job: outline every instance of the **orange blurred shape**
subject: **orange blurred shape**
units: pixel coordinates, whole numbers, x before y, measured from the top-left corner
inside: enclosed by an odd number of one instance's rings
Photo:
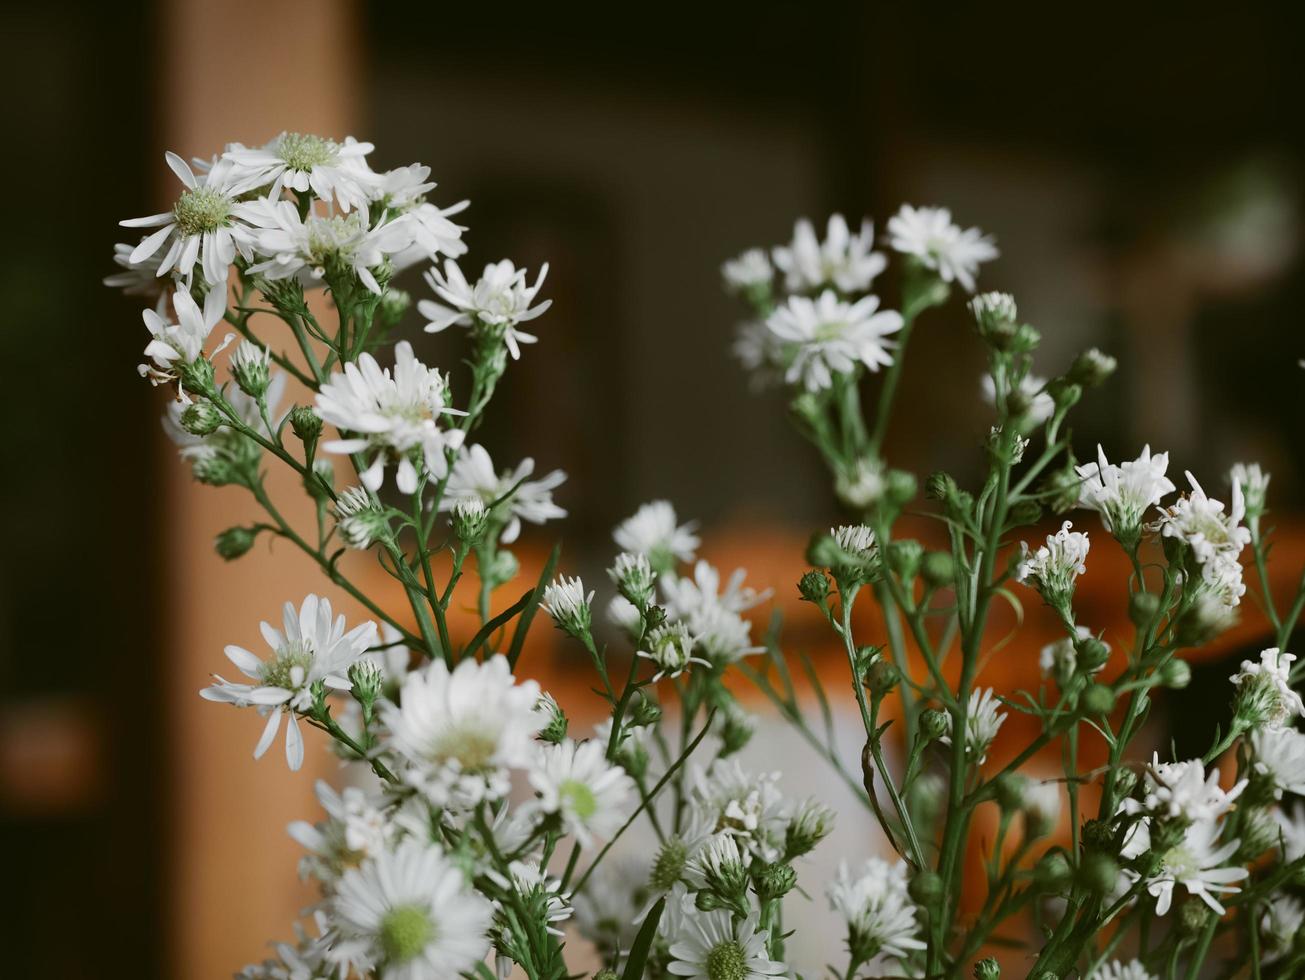
[[[89,698],[60,697],[6,705],[0,721],[0,805],[6,813],[19,817],[60,815],[93,807],[103,795],[102,727]]]

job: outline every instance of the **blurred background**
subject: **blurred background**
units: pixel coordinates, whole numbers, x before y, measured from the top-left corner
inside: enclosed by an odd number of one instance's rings
[[[282,548],[225,567],[211,552],[212,535],[250,513],[237,491],[193,487],[157,425],[165,396],[135,377],[144,335],[134,303],[101,286],[123,218],[159,211],[173,191],[161,154],[211,155],[230,139],[259,144],[285,129],[372,140],[377,169],[418,160],[431,165],[439,203],[471,198],[468,267],[508,256],[531,267],[551,263],[540,343],[514,366],[482,437],[501,464],[532,454],[542,469],[565,468],[566,523],[527,533],[519,552],[527,569],[563,533],[569,570],[594,574],[610,556],[609,528],[645,498],[666,497],[703,526],[707,557],[728,568],[743,563],[794,617],[787,642],[819,653],[823,639],[791,601],[806,533],[838,517],[817,460],[789,429],[779,399],[753,395],[728,354],[737,307],[719,290],[719,263],[749,245],[785,242],[797,215],[887,218],[901,202],[949,205],[958,221],[995,234],[1003,257],[983,270],[982,286],[1011,291],[1044,338],[1039,369],[1053,375],[1090,344],[1119,356],[1122,371],[1077,410],[1076,452],[1131,457],[1148,441],[1221,495],[1228,463],[1255,458],[1273,472],[1272,501],[1285,541],[1276,573],[1289,591],[1305,551],[1300,313],[1305,285],[1301,235],[1300,11],[1265,1],[1165,16],[1109,3],[1074,21],[1045,7],[771,3],[586,12],[557,5],[450,5],[319,0],[118,0],[113,4],[53,1],[8,13],[6,210],[18,223],[1,241],[0,430],[8,461],[0,492],[7,521],[0,575],[0,826],[9,845],[6,970],[19,977],[220,977],[261,955],[305,903],[285,822],[313,813],[312,778],[333,771],[328,760],[288,778],[277,759],[249,760],[256,723],[195,698],[226,642],[254,641],[256,622],[318,583],[311,570]],[[973,477],[988,419],[978,393],[982,354],[956,301],[917,330],[888,455],[901,467]],[[793,791],[824,791],[834,783],[775,721],[760,730],[754,755],[798,772]],[[1226,699],[1226,664],[1199,671],[1185,705],[1213,725]],[[1088,574],[1081,589],[1104,630],[1126,629],[1122,601]],[[1242,626],[1208,655],[1230,659],[1260,642],[1264,627],[1249,602]],[[864,857],[877,845],[853,818],[827,860]],[[538,671],[560,683],[567,660],[538,629]],[[418,353],[440,362],[450,338],[421,338]],[[1015,649],[1005,656],[1016,684],[1035,654]],[[1164,710],[1147,737],[1168,742]]]

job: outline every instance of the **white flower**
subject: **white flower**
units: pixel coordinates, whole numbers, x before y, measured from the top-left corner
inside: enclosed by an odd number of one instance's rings
[[[1032,374],[1026,374],[1019,383],[1019,394],[1029,406],[1023,417],[1030,427],[1036,427],[1047,421],[1055,412],[1055,399],[1046,389],[1046,379]],[[995,404],[996,394],[995,382],[990,374],[984,374],[981,379],[983,398],[990,404]]]
[[[316,135],[284,132],[262,147],[252,149],[237,144],[223,153],[223,159],[231,163],[233,182],[245,189],[267,188],[264,197],[277,198],[285,188],[301,194],[311,193],[321,200],[333,204],[344,212],[367,206],[376,177],[366,165],[364,157],[374,149],[372,143],[361,143],[348,136],[343,144]]]
[[[253,755],[259,759],[267,750],[279,730],[282,712],[287,713],[286,754],[290,768],[295,771],[302,765],[304,748],[295,713],[308,711],[314,702],[312,687],[319,682],[334,690],[348,690],[350,685],[345,675],[350,665],[360,658],[374,642],[377,627],[371,621],[346,632],[344,615],[333,618],[330,600],[309,594],[297,611],[293,603],[284,604],[282,631],[265,622],[260,624],[263,638],[275,656],[266,662],[242,647],[228,644],[224,653],[253,684],[232,683],[215,674],[216,683],[199,692],[204,699],[243,707],[254,705],[269,718]]]
[[[707,771],[695,766],[691,779],[691,801],[693,813],[716,830],[736,837],[740,846],[765,861],[777,860],[787,823],[782,796],[778,788],[779,772],[753,774],[744,769],[733,757],[715,761]]]
[[[850,375],[859,364],[872,371],[893,362],[888,350],[892,343],[885,338],[901,329],[903,322],[900,313],[890,310],[878,311],[879,298],[870,294],[854,303],[843,302],[832,290],[825,290],[814,300],[804,296],[792,296],[766,319],[766,326],[776,337],[790,345],[789,363],[784,376],[789,383],[800,383],[809,391],[817,391],[831,387],[833,375]]]
[[[229,268],[237,253],[248,259],[251,255],[252,232],[248,224],[248,205],[238,203],[239,189],[233,185],[230,164],[220,163],[198,178],[187,163],[173,152],[164,155],[168,165],[185,186],[170,211],[146,217],[120,221],[122,227],[156,228],[136,246],[127,258],[132,267],[145,263],[163,249],[155,274],[160,276],[173,271],[188,287],[192,282],[194,266],[198,263],[205,279],[212,286],[223,286],[228,278]]]
[[[854,525],[830,528],[830,535],[841,550],[854,557],[865,560],[872,560],[877,554],[878,549],[874,531],[866,525]]]
[[[962,229],[953,223],[949,209],[926,207],[917,208],[904,204],[896,215],[889,220],[887,227],[891,247],[901,253],[914,256],[927,268],[936,270],[944,282],[958,281],[969,293],[975,290],[975,276],[981,263],[994,259],[1000,255],[991,237],[985,235],[977,228]]]
[[[346,489],[336,498],[337,529],[341,537],[349,547],[360,550],[369,548],[379,533],[388,526],[383,509],[375,502],[367,489],[355,486]]]
[[[684,622],[670,622],[657,627],[646,636],[645,648],[636,652],[638,656],[652,661],[658,668],[653,680],[678,677],[692,663],[710,666],[708,661],[692,656],[695,640]],[[635,608],[636,618],[639,612]]]
[[[1080,506],[1098,512],[1107,531],[1125,540],[1137,534],[1147,510],[1176,488],[1165,475],[1168,463],[1168,453],[1151,454],[1148,444],[1137,459],[1116,465],[1107,461],[1103,448],[1098,445],[1098,462],[1089,462],[1076,467],[1078,475],[1083,479],[1080,492]]]
[[[392,734],[392,747],[412,764],[403,776],[439,806],[464,806],[505,795],[509,788],[507,769],[529,767],[534,759],[534,737],[549,720],[538,709],[541,688],[533,679],[517,683],[504,656],[495,654],[482,664],[464,658],[451,673],[442,660],[434,660],[422,670],[412,672],[403,680],[398,705],[382,703],[381,719]]]
[[[1305,803],[1298,802],[1290,812],[1274,809],[1273,815],[1280,831],[1283,848],[1282,861],[1289,863],[1305,856]]]
[[[835,490],[839,500],[849,507],[858,510],[866,510],[880,500],[885,488],[884,467],[882,462],[873,458],[860,458],[849,468],[841,467],[836,476]]]
[[[1292,951],[1301,936],[1305,934],[1305,904],[1292,894],[1279,893],[1270,898],[1265,906],[1260,925],[1261,941],[1265,947],[1262,962],[1266,964],[1279,960]]]
[[[361,207],[345,215],[333,214],[325,217],[311,212],[304,218],[290,201],[268,199],[244,204],[249,221],[256,226],[256,249],[262,259],[248,270],[274,281],[293,277],[306,286],[320,285],[333,266],[348,267],[371,293],[380,294],[381,288],[373,270],[382,267],[388,258],[408,248],[413,240],[413,229],[407,216],[383,220],[372,227],[366,207]]]
[[[1259,728],[1251,733],[1252,755],[1256,772],[1268,777],[1275,798],[1280,800],[1284,791],[1305,796],[1305,734],[1291,728]]]
[[[1235,854],[1241,842],[1235,839],[1219,845],[1220,826],[1213,820],[1190,823],[1180,842],[1162,855],[1162,866],[1146,883],[1146,889],[1156,900],[1156,914],[1165,915],[1171,907],[1176,885],[1182,885],[1190,895],[1199,896],[1216,914],[1223,915],[1226,911],[1216,896],[1234,893],[1241,890],[1232,883],[1248,878],[1249,872],[1245,867],[1224,867],[1225,862]],[[1148,824],[1149,818],[1143,818],[1129,833],[1122,855],[1126,858],[1136,857],[1152,849]],[[1135,872],[1125,871],[1125,875],[1135,877]]]
[[[378,801],[357,786],[348,786],[338,793],[323,780],[317,780],[315,793],[328,818],[313,824],[303,820],[292,822],[288,828],[289,835],[309,852],[300,862],[300,876],[313,876],[324,882],[332,882],[348,867],[355,866],[366,858],[379,856],[394,838],[396,828],[388,820]]]
[[[876,950],[876,956],[904,960],[912,951],[927,948],[918,937],[920,931],[915,904],[908,895],[907,870],[904,860],[893,864],[873,856],[855,871],[842,861],[835,876],[825,889],[830,906],[847,923],[849,947],[854,950]]]
[[[358,942],[370,964],[383,965],[386,980],[442,980],[473,969],[489,951],[487,932],[493,915],[490,903],[470,888],[461,870],[434,845],[409,838],[342,876],[330,905],[331,918],[342,938]]]
[[[120,289],[124,295],[162,299],[165,283],[160,281],[158,271],[162,261],[162,256],[156,253],[135,263],[130,260],[137,246],[123,243],[114,244],[113,262],[123,270],[104,277],[102,281],[105,286]]]
[[[873,251],[873,227],[869,221],[863,221],[859,233],[852,234],[842,214],[834,214],[828,219],[825,242],[818,241],[811,222],[804,218],[796,221],[792,243],[787,246],[776,247],[773,251],[774,264],[785,274],[785,286],[790,291],[811,290],[831,284],[844,294],[866,291],[887,265],[884,254]]]
[[[726,261],[722,266],[722,275],[726,285],[731,291],[743,291],[770,284],[774,274],[771,264],[762,248],[751,248],[735,258]]]
[[[467,248],[461,237],[466,228],[449,220],[451,216],[459,214],[469,206],[470,201],[464,200],[442,209],[427,199],[427,194],[437,185],[427,180],[431,170],[425,165],[413,164],[376,175],[373,190],[373,200],[380,205],[405,217],[413,236],[412,245],[392,258],[397,271],[442,254],[455,258],[465,254]]]
[[[628,817],[637,794],[634,782],[621,768],[608,762],[605,755],[606,744],[594,738],[580,743],[568,739],[559,744],[546,746],[539,750],[538,759],[529,774],[531,786],[540,794],[536,806],[543,812],[560,816],[564,832],[571,834],[582,846],[589,847],[595,837],[605,839],[611,837]]]
[[[743,656],[764,650],[750,643],[751,624],[738,615],[770,597],[769,589],[761,593],[742,585],[746,574],[742,569],[736,569],[722,590],[719,571],[705,561],[701,560],[696,563],[692,579],[669,574],[661,579],[665,608],[672,619],[681,621],[700,647],[714,663],[734,662]]]
[[[755,911],[736,925],[731,913],[725,910],[716,910],[687,918],[684,930],[670,946],[671,961],[666,969],[672,974],[697,980],[752,980],[785,974],[788,968],[782,963],[770,960],[767,955],[768,932],[758,930],[759,915]]]
[[[520,345],[536,342],[536,336],[515,329],[517,325],[540,316],[551,306],[551,299],[532,306],[548,272],[548,263],[542,266],[533,285],[527,283],[525,268],[519,270],[507,259],[485,266],[481,278],[473,284],[469,284],[455,261],[447,259],[442,275],[438,267],[432,267],[424,276],[431,287],[450,307],[431,300],[419,301],[418,310],[429,321],[424,328],[428,332],[439,332],[454,324],[470,326],[477,322],[503,330],[503,340],[514,360],[520,357]]]
[[[613,532],[614,541],[623,551],[645,554],[654,570],[660,573],[668,570],[677,562],[691,562],[701,541],[694,532],[696,524],[692,522],[678,526],[675,510],[668,501],[658,500],[640,506],[636,513],[619,524]]]
[[[1016,572],[1016,580],[1029,584],[1039,592],[1050,605],[1060,605],[1068,601],[1078,576],[1086,571],[1085,561],[1090,547],[1087,533],[1071,531],[1072,523],[1066,520],[1059,531],[1047,537],[1045,545],[1030,554],[1027,543],[1021,542],[1023,558]]]
[[[1017,321],[1018,311],[1016,302],[1012,294],[995,291],[990,291],[975,296],[967,305],[981,330],[987,329],[992,325],[1013,325]]]
[[[646,606],[653,601],[655,582],[658,574],[651,567],[646,555],[636,553],[622,552],[615,559],[612,567],[608,569],[609,577],[621,593],[628,601]]]
[[[1219,769],[1212,769],[1207,777],[1205,766],[1199,759],[1170,763],[1161,763],[1156,753],[1146,773],[1146,792],[1144,804],[1149,812],[1155,815],[1192,821],[1214,821],[1229,811],[1248,783],[1244,778],[1228,791],[1221,789]]]
[[[476,500],[488,506],[511,492],[510,496],[500,502],[499,507],[507,517],[500,539],[504,543],[513,543],[520,534],[522,520],[535,524],[566,517],[568,513],[553,502],[552,492],[566,480],[566,473],[556,469],[537,481],[526,479],[534,473],[534,459],[523,459],[515,469],[507,469],[498,474],[487,451],[478,444],[464,449],[455,460],[440,505],[440,510],[449,511],[463,501]]]
[[[437,423],[442,414],[462,414],[448,406],[448,381],[438,370],[429,368],[415,358],[411,346],[405,341],[395,345],[395,369],[381,369],[370,353],[363,353],[357,361],[344,364],[344,373],[333,373],[316,396],[316,407],[322,418],[342,431],[357,434],[322,444],[328,452],[347,454],[373,452],[372,464],[360,474],[363,485],[375,493],[382,485],[387,462],[392,456],[398,459],[397,486],[403,494],[416,492],[418,476],[412,456],[419,453],[428,472],[438,479],[447,472],[446,451],[461,446],[463,434],[460,430],[442,430]]]
[[[545,587],[540,605],[553,619],[558,626],[574,636],[581,637],[588,633],[591,625],[591,607],[594,591],[585,592],[584,585],[579,577],[568,578],[561,576]]]
[[[1248,660],[1242,662],[1240,671],[1229,679],[1238,689],[1238,714],[1245,715],[1247,721],[1256,724],[1262,723],[1272,727],[1280,727],[1305,713],[1305,703],[1291,685],[1291,665],[1297,658],[1292,654],[1281,651],[1277,648],[1270,648],[1261,652],[1259,663]]]
[[[999,710],[999,704],[991,688],[976,689],[970,693],[966,723],[965,751],[978,765],[986,761],[986,753],[1006,718],[1005,712]],[[946,745],[952,745],[952,715],[948,711],[944,716],[946,720],[946,733],[939,738]]]
[[[1161,509],[1161,515],[1155,526],[1163,536],[1177,538],[1190,547],[1198,563],[1205,564],[1221,554],[1236,557],[1250,540],[1250,531],[1240,524],[1246,512],[1240,483],[1232,484],[1231,510],[1225,516],[1223,503],[1208,497],[1189,471],[1186,475],[1192,488],[1190,492],[1182,495],[1169,507]]]
[[[1087,980],[1156,980],[1155,976],[1147,971],[1141,962],[1136,960],[1126,962],[1120,961],[1112,961],[1103,964],[1092,973]]]
[[[1268,487],[1272,475],[1264,472],[1258,463],[1242,463],[1238,462],[1231,467],[1229,475],[1230,484],[1241,486],[1245,507],[1248,515],[1262,513],[1265,506]]]
[[[187,288],[178,288],[173,295],[173,306],[178,320],[174,324],[153,309],[142,310],[142,318],[152,338],[143,353],[153,361],[153,365],[141,364],[138,368],[140,375],[149,379],[156,385],[174,380],[179,365],[189,365],[200,357],[214,327],[221,322],[226,311],[226,295],[224,287],[218,286],[211,289],[205,297],[202,310],[195,302]]]

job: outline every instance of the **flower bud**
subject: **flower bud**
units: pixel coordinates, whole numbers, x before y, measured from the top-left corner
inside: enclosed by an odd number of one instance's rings
[[[865,674],[865,683],[876,699],[882,699],[896,687],[901,678],[900,671],[892,662],[881,657],[871,664]]]
[[[543,694],[538,703],[538,711],[547,718],[545,725],[539,732],[537,737],[542,741],[553,744],[560,744],[566,738],[569,722],[561,708],[551,694]]]
[[[646,727],[657,724],[662,716],[662,710],[658,704],[641,691],[629,709],[631,720],[631,724],[637,727]]]
[[[454,506],[451,521],[455,536],[466,546],[472,546],[478,543],[485,534],[489,521],[489,514],[483,501],[479,496],[460,499]]]
[[[396,326],[411,305],[411,296],[407,291],[395,288],[387,288],[382,295],[378,308],[379,318],[383,327],[391,327]]]
[[[976,328],[981,338],[996,349],[1007,350],[1017,328],[1017,320],[1018,314],[1016,302],[1011,294],[998,292],[987,292],[974,297],[968,305],[975,320]]]
[[[1118,850],[1114,829],[1109,821],[1095,818],[1084,822],[1082,828],[1082,837],[1085,848],[1114,855]]]
[[[1066,376],[1071,383],[1085,387],[1094,387],[1100,385],[1113,374],[1117,366],[1117,362],[1115,358],[1102,352],[1096,348],[1091,348],[1078,355]]]
[[[1081,673],[1090,674],[1099,670],[1108,662],[1110,651],[1109,646],[1097,637],[1089,635],[1075,640],[1076,664]]]
[[[1131,795],[1137,784],[1137,775],[1132,770],[1121,768],[1115,770],[1112,778],[1114,795],[1116,799],[1124,799]]]
[[[841,556],[839,548],[831,533],[817,532],[810,537],[805,554],[806,561],[811,565],[817,568],[829,568],[838,562]]]
[[[254,399],[260,399],[266,394],[270,381],[270,351],[246,340],[241,342],[231,360],[231,371],[240,390]]]
[[[973,972],[974,980],[998,980],[1001,974],[1000,967],[996,959],[992,957],[988,957],[976,963]]]
[[[943,710],[935,708],[929,708],[920,713],[919,720],[919,728],[922,736],[931,741],[936,740],[946,733],[949,728],[948,716]]]
[[[352,696],[363,706],[365,718],[370,715],[371,708],[383,690],[383,678],[379,665],[374,661],[367,659],[361,659],[352,664],[347,672]]]
[[[909,503],[916,495],[918,487],[916,478],[912,473],[897,469],[893,469],[888,472],[885,482],[885,496],[889,503],[899,509]]]
[[[750,716],[731,702],[730,708],[722,712],[722,719],[717,734],[721,742],[719,757],[723,758],[736,753],[744,748],[752,738],[754,731],[754,726]]]
[[[289,421],[293,434],[306,446],[314,445],[319,437],[323,427],[323,419],[309,406],[296,405],[289,414]]]
[[[926,553],[921,563],[920,573],[922,578],[927,585],[933,588],[943,588],[951,585],[954,581],[955,567],[953,556],[946,552],[937,551]]]
[[[1042,482],[1041,489],[1045,496],[1046,505],[1053,514],[1059,515],[1077,507],[1081,493],[1082,478],[1076,472],[1071,461],[1067,466],[1053,472]]]
[[[501,585],[515,578],[519,570],[519,563],[512,551],[504,550],[498,550],[494,555],[487,568],[482,571],[482,577],[491,583],[491,588]]]
[[[1129,617],[1133,624],[1139,628],[1147,628],[1158,612],[1160,605],[1160,598],[1153,593],[1142,591],[1131,596],[1129,607]]]
[[[644,554],[623,553],[618,555],[608,573],[620,594],[639,609],[646,609],[653,602],[656,574]]]
[[[760,901],[765,902],[780,898],[792,890],[796,883],[796,874],[791,866],[786,864],[775,863],[766,865],[754,879],[754,887]]]
[[[959,489],[953,478],[944,472],[938,471],[927,477],[925,485],[925,494],[926,498],[939,501],[944,503],[958,495]]]
[[[620,980],[618,974],[609,969],[603,969],[594,974],[592,980]]]
[[[1080,880],[1084,887],[1097,894],[1104,895],[1112,893],[1117,885],[1120,873],[1120,866],[1111,856],[1100,852],[1090,851],[1085,854],[1080,870]]]
[[[1113,709],[1115,701],[1115,694],[1111,688],[1103,684],[1094,683],[1089,685],[1083,693],[1080,702],[1085,713],[1095,715],[1106,715]]]
[[[1036,523],[1042,515],[1042,506],[1036,500],[1024,499],[1019,501],[1009,510],[1009,521],[1013,527],[1028,526]]]
[[[211,434],[222,425],[223,417],[218,409],[208,401],[194,402],[182,412],[180,419],[180,425],[187,432],[193,435],[202,437]]]
[[[710,912],[715,910],[720,907],[720,902],[713,893],[705,890],[701,890],[696,893],[695,900],[695,906],[699,911],[706,912]]]
[[[1060,412],[1066,412],[1080,400],[1082,393],[1082,388],[1078,385],[1053,382],[1049,389],[1056,407]]]
[[[918,571],[924,554],[923,546],[917,541],[913,539],[903,539],[890,542],[887,548],[887,561],[890,569],[904,581],[908,582],[914,578]]]
[[[1013,353],[1029,353],[1036,349],[1041,341],[1041,335],[1035,328],[1028,324],[1022,324],[1015,333],[1010,346]]]
[[[910,881],[908,887],[909,896],[920,906],[931,907],[936,903],[943,893],[943,883],[940,875],[928,868],[917,871]]]
[[[941,814],[946,794],[946,787],[941,777],[933,773],[924,773],[917,777],[910,787],[907,796],[907,805],[913,819],[917,819],[922,826],[932,825]]]
[[[864,511],[879,501],[884,494],[885,486],[882,463],[875,459],[867,457],[857,460],[850,470],[840,467],[835,479],[835,492],[840,502],[854,511]]]
[[[1174,657],[1164,663],[1157,672],[1158,679],[1163,686],[1173,689],[1184,689],[1190,684],[1192,673],[1189,664],[1184,660]]]
[[[997,801],[1002,811],[1006,813],[1012,813],[1020,810],[1023,803],[1027,781],[1025,777],[1013,772],[1003,772],[994,781],[994,789]]]
[[[233,526],[221,532],[215,539],[214,545],[216,553],[225,560],[230,561],[243,556],[253,547],[259,530],[253,527]]]
[[[1178,924],[1178,929],[1181,935],[1189,937],[1199,936],[1204,932],[1213,914],[1201,899],[1194,896],[1184,901],[1179,907]]]
[[[1064,854],[1059,851],[1048,851],[1037,863],[1034,868],[1034,882],[1040,891],[1058,894],[1066,888],[1072,877],[1072,869]]]
[[[215,376],[214,368],[211,362],[202,355],[192,362],[179,364],[177,369],[179,382],[183,389],[194,394],[210,397],[216,394],[214,382]]]
[[[830,584],[825,572],[817,569],[812,569],[805,573],[799,581],[798,587],[801,598],[806,601],[821,605],[825,604],[830,588]]]
[[[800,805],[791,818],[786,830],[784,851],[785,859],[789,860],[808,853],[833,830],[835,812],[815,799],[808,799]]]

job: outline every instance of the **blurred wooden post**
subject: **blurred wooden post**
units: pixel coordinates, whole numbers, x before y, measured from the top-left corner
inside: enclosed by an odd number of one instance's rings
[[[244,560],[228,566],[213,553],[212,536],[225,527],[254,519],[257,511],[245,492],[196,486],[170,446],[160,437],[158,471],[165,496],[167,593],[159,598],[159,609],[167,618],[167,717],[171,744],[168,780],[174,791],[169,821],[168,860],[170,975],[198,978],[225,977],[248,962],[264,959],[268,938],[291,938],[291,923],[312,897],[295,876],[296,848],[284,832],[289,820],[313,816],[312,784],[332,767],[310,730],[308,760],[300,773],[288,774],[280,741],[261,762],[250,758],[261,723],[252,713],[201,702],[196,693],[211,672],[228,667],[221,648],[233,642],[261,651],[258,620],[279,621],[279,605],[324,587],[317,568],[282,541],[269,548],[266,537]],[[160,6],[163,63],[157,83],[162,107],[158,166],[160,202],[173,193],[172,176],[163,165],[162,150],[169,147],[185,157],[211,155],[233,140],[257,144],[286,129],[340,137],[353,131],[361,50],[353,5],[333,0],[168,0]],[[273,469],[270,491],[287,505],[290,520],[312,518],[293,479]],[[289,391],[288,398],[304,400],[303,391]]]

